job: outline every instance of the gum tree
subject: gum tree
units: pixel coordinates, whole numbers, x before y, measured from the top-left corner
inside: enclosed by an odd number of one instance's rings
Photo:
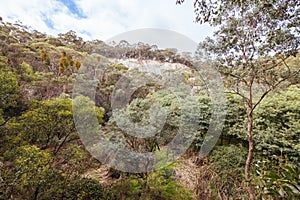
[[[7,58],[2,56],[0,56],[0,117],[0,126],[3,126],[10,118],[14,117],[17,113],[16,111],[18,110],[20,102],[20,89],[17,78],[16,74],[10,69],[7,63]]]
[[[208,38],[199,45],[200,52],[214,60],[217,68],[223,75],[227,84],[228,92],[241,96],[247,110],[247,137],[249,146],[248,150],[248,154],[245,166],[245,177],[248,182],[251,178],[250,169],[253,157],[254,145],[252,130],[253,130],[253,112],[267,95],[274,89],[290,83],[289,80],[299,73],[299,66],[291,67],[287,61],[290,56],[296,56],[299,51],[300,39],[299,35],[300,15],[300,2],[291,0],[281,1],[270,0],[266,1],[244,0],[227,1],[223,0],[218,1],[214,0],[196,0],[194,3],[196,18],[196,22],[203,23],[207,23],[218,28],[214,34],[214,38]],[[254,187],[250,186],[249,190],[250,200],[255,198]],[[178,0],[177,3],[181,4],[185,0]]]

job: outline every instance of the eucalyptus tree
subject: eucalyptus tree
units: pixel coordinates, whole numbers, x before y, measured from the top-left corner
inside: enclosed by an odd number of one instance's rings
[[[218,28],[213,38],[208,38],[199,45],[199,52],[215,61],[216,67],[224,76],[224,79],[227,84],[228,92],[241,96],[247,110],[247,136],[249,145],[247,158],[245,166],[245,177],[248,182],[251,179],[250,170],[253,157],[254,146],[253,135],[253,112],[267,95],[274,89],[290,83],[289,80],[299,74],[299,66],[292,67],[288,64],[287,59],[292,56],[296,56],[299,51],[300,39],[300,14],[300,1],[287,0],[283,1],[267,0],[260,1],[252,0],[238,0],[232,1],[218,0],[195,0],[194,3],[196,19],[195,21],[201,23],[207,23]],[[250,200],[255,198],[254,187],[250,186],[249,190]],[[183,0],[177,0],[178,5],[185,1]]]

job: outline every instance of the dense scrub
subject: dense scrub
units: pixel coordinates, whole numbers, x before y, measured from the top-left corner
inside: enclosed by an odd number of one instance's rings
[[[1,22],[0,31],[0,161],[0,199],[199,199],[248,199],[247,186],[243,172],[247,154],[246,119],[247,111],[244,106],[242,97],[231,94],[227,95],[227,114],[223,131],[217,144],[208,157],[200,159],[195,156],[200,148],[208,129],[211,115],[211,101],[206,90],[197,91],[183,107],[173,92],[156,83],[150,83],[135,91],[123,112],[112,117],[111,98],[116,83],[129,69],[122,64],[109,62],[109,58],[135,58],[185,64],[187,70],[183,72],[182,82],[193,85],[190,78],[194,76],[192,62],[172,49],[159,50],[156,46],[141,44],[131,45],[123,41],[113,47],[101,41],[84,41],[72,31],[53,38],[22,25]],[[189,149],[180,160],[154,172],[135,174],[124,173],[107,167],[95,159],[85,150],[75,127],[72,111],[72,93],[74,81],[87,55],[94,53],[107,64],[96,88],[94,109],[100,126],[101,134],[115,134],[126,141],[127,148],[140,152],[157,152],[170,142],[180,128],[180,118],[187,116],[182,110],[200,110],[196,127],[196,137]],[[268,199],[276,198],[289,199],[298,199],[300,194],[299,170],[300,134],[300,94],[299,77],[293,77],[286,88],[279,88],[269,94],[254,112],[254,167],[251,172],[257,197]],[[166,114],[165,122],[160,133],[154,137],[139,140],[127,134],[115,124],[117,119],[126,126],[128,118],[136,123],[145,124],[151,114],[151,105],[155,102],[161,104]],[[299,55],[286,60],[293,68],[299,70]],[[85,97],[76,97],[88,104],[94,105],[92,101]],[[143,73],[134,68],[130,72],[141,77]],[[103,169],[100,174],[92,175],[97,169]],[[82,113],[91,111],[82,109]],[[88,63],[93,66],[99,63]],[[188,173],[185,169],[192,169]],[[191,127],[182,127],[187,130]],[[168,72],[176,73],[176,70]]]

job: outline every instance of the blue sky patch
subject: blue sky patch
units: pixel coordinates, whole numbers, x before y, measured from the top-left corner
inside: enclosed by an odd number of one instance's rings
[[[90,32],[86,31],[80,31],[81,34],[85,34],[90,37],[92,37],[92,34]]]
[[[81,9],[77,7],[76,3],[72,0],[57,0],[60,2],[64,4],[68,9],[71,13],[80,18],[87,18],[86,14],[85,16]]]
[[[53,22],[47,15],[43,14],[42,13],[42,18],[45,23],[49,28],[54,29],[54,23]]]

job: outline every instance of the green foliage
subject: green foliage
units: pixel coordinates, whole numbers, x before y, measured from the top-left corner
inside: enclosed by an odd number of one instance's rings
[[[0,125],[3,125],[5,121],[3,117],[3,111],[4,110],[0,109]]]
[[[83,113],[91,113],[89,112],[95,113],[95,115],[97,119],[99,124],[103,124],[104,123],[104,119],[103,118],[105,113],[105,109],[94,105],[96,104],[87,97],[81,96],[80,96],[75,97],[73,104],[75,110],[76,109],[79,114],[79,115],[83,117],[81,120],[88,122],[88,121],[92,119],[88,118],[83,118],[85,117],[89,117],[90,116]]]
[[[62,33],[58,34],[59,38],[62,42],[68,46],[73,47],[71,48],[76,49],[80,50],[84,45],[83,39],[82,38],[77,36],[75,31],[71,31],[73,30],[66,32],[67,33]]]
[[[216,196],[222,196],[222,198],[227,198],[240,199],[244,198],[248,195],[243,187],[243,182],[244,178],[243,173],[244,165],[244,161],[247,154],[246,148],[241,145],[238,146],[234,145],[227,146],[219,146],[215,148],[209,158],[213,171],[217,174],[213,177],[210,184],[210,188],[212,189],[212,193]]]
[[[26,96],[24,95],[26,97],[30,100],[45,100],[59,97],[61,93],[66,93],[70,94],[71,92],[72,85],[74,81],[74,76],[56,76],[51,72],[46,73],[42,72],[36,72],[34,75],[34,80],[33,80],[25,85],[26,93],[25,91]]]
[[[158,188],[155,190],[161,190],[161,195],[167,199],[192,199],[192,192],[185,188],[180,184],[176,178],[175,168],[174,164],[165,167],[158,171],[150,174],[148,178],[147,183],[148,184],[150,188]]]
[[[257,181],[258,179],[257,186],[259,189],[259,197],[263,199],[272,199],[276,198],[287,199],[298,199],[300,196],[300,169],[298,164],[294,165],[289,162],[287,158],[284,160],[280,157],[275,157],[272,160],[264,159],[261,161],[256,162]]]
[[[15,114],[15,110],[18,106],[20,98],[20,90],[17,79],[16,75],[13,72],[0,69],[0,108],[3,112],[3,116],[6,117],[14,116]]]
[[[47,183],[49,175],[51,170],[50,165],[52,158],[48,151],[41,150],[35,146],[31,145],[27,145],[16,148],[14,151],[10,152],[13,158],[13,168],[4,166],[1,170],[1,174],[3,174],[2,179],[0,186],[1,189],[5,189],[0,194],[0,198],[7,198],[20,199],[23,195],[26,199],[33,198],[39,187],[43,187]]]
[[[133,99],[127,107],[113,111],[115,112],[109,123],[122,129],[121,136],[123,138],[129,143],[129,146],[137,151],[147,152],[158,151],[162,147],[166,145],[181,131],[185,138],[192,143],[194,139],[193,147],[201,146],[204,137],[208,129],[211,111],[210,99],[206,96],[196,96],[189,98],[181,99],[169,90],[162,90],[148,94],[144,99],[140,98]],[[139,135],[148,136],[137,140],[135,137],[127,133],[131,133]],[[189,122],[185,122],[189,119],[194,123],[191,127]],[[184,147],[189,149],[189,146]]]
[[[293,75],[289,80],[289,81],[291,84],[295,84],[295,85],[300,83],[300,72],[299,74],[300,66],[300,54],[298,53],[295,57],[293,56],[294,57],[289,57],[286,61],[290,68],[291,72]]]
[[[199,44],[198,53],[201,60],[213,60],[214,65],[224,77],[228,92],[241,96],[245,106],[247,125],[246,129],[248,145],[249,150],[245,166],[245,178],[251,181],[251,175],[250,171],[252,163],[255,146],[253,139],[253,128],[255,117],[254,112],[262,101],[270,92],[276,88],[288,85],[295,74],[299,74],[299,70],[292,70],[286,61],[292,56],[296,56],[299,50],[299,30],[296,29],[299,25],[299,20],[296,16],[299,11],[299,4],[292,1],[273,1],[266,6],[266,1],[208,1],[204,0],[200,1],[196,0],[194,5],[196,9],[196,21],[201,23],[208,22],[212,25],[217,26],[218,30],[214,34],[214,38],[208,38]],[[255,200],[255,189],[248,182],[249,188],[249,196],[251,200]],[[185,0],[178,0],[177,3],[181,3]]]
[[[53,152],[57,153],[65,143],[75,137],[76,137],[75,126],[73,120],[72,110],[71,109],[72,103],[71,99],[65,99],[60,98],[56,99],[53,99],[41,101],[34,101],[30,107],[28,111],[20,116],[19,121],[19,125],[18,129],[23,140],[27,141],[32,144],[35,144],[42,148],[51,148]]]
[[[130,70],[122,64],[110,62],[105,56],[112,58],[133,58],[158,60],[162,62],[176,62],[191,67],[191,55],[185,52],[180,55],[176,49],[158,49],[157,46],[140,43],[131,45],[125,40],[114,46],[110,46],[101,41],[84,41],[72,31],[55,37],[48,37],[21,24],[1,23],[0,32],[0,168],[0,199],[192,199],[191,191],[180,184],[175,173],[177,166],[168,166],[156,172],[132,175],[121,174],[115,171],[119,179],[114,179],[110,187],[104,188],[98,184],[104,180],[82,178],[91,168],[100,166],[84,149],[76,131],[72,112],[75,108],[82,118],[75,119],[88,124],[94,120],[97,127],[82,126],[87,133],[98,133],[94,135],[85,135],[93,145],[102,136],[108,137],[116,143],[121,140],[128,149],[139,152],[156,152],[156,159],[164,155],[163,147],[173,139],[180,129],[185,131],[184,139],[188,140],[195,134],[193,149],[200,149],[210,124],[212,102],[203,90],[188,99],[183,91],[188,91],[192,88],[185,87],[194,73],[186,72],[181,79],[176,76],[167,78],[180,80],[178,84],[167,89],[157,83],[148,83],[134,91],[129,100],[120,94],[120,100],[128,100],[124,110],[111,117],[111,97],[116,88],[130,83],[124,77],[125,73],[130,78],[147,78],[145,74],[136,69]],[[198,16],[196,21],[210,23],[219,27],[214,40],[208,39],[199,46],[215,59],[217,68],[223,73],[228,92],[238,94],[227,96],[228,112],[220,143],[207,159],[209,163],[201,163],[195,167],[196,175],[204,179],[197,183],[205,194],[209,193],[212,199],[247,199],[246,188],[242,174],[246,155],[246,117],[249,112],[245,107],[253,102],[254,120],[255,159],[270,158],[281,153],[289,156],[290,162],[264,160],[258,165],[256,182],[259,198],[299,199],[299,166],[294,164],[299,162],[300,143],[299,88],[291,87],[286,90],[279,87],[279,92],[266,95],[280,84],[299,84],[299,55],[295,54],[299,44],[299,37],[297,15],[295,11],[299,9],[299,3],[295,1],[223,1],[218,2],[214,1],[196,1],[195,5]],[[94,81],[95,73],[100,80],[96,82],[95,104],[88,97],[77,96],[77,91],[71,89],[75,77],[80,77],[82,72],[95,72],[90,80],[83,82]],[[134,127],[146,134],[153,133],[153,127],[159,128],[154,137],[140,138],[129,135],[126,131]],[[202,85],[202,80],[196,78],[191,84]],[[73,90],[75,99],[72,103],[69,95]],[[93,51],[97,54],[82,58]],[[258,101],[260,97],[266,98],[262,102]],[[171,70],[167,73],[178,73]]]
[[[55,155],[56,160],[60,160],[59,161],[64,164],[58,164],[60,163],[55,164],[55,168],[62,173],[62,176],[67,179],[69,178],[73,178],[79,176],[85,172],[86,170],[90,168],[92,163],[90,161],[89,163],[90,156],[88,152],[80,145],[74,142],[70,142],[64,146],[66,147],[62,149]]]
[[[7,199],[11,198],[16,199],[107,199],[103,196],[105,195],[104,190],[97,181],[90,179],[82,178],[79,173],[83,173],[80,168],[84,168],[82,160],[82,154],[78,147],[71,146],[68,153],[64,151],[65,155],[60,154],[52,157],[47,150],[41,150],[35,146],[27,145],[18,148],[11,153],[14,160],[13,167],[5,166],[1,168],[2,180],[0,183],[0,199]]]
[[[299,163],[300,151],[300,90],[297,86],[292,86],[285,90],[281,91],[277,93],[274,93],[267,98],[262,103],[258,108],[255,114],[256,118],[254,131],[255,131],[256,148],[260,151],[262,151],[264,156],[280,155],[281,151],[284,155],[288,155],[290,159],[295,161]]]
[[[121,64],[115,64],[107,63],[107,65],[103,67],[100,80],[99,81],[96,91],[96,97],[95,95],[96,105],[97,105],[105,108],[107,112],[111,112],[111,96],[116,84],[122,76],[123,75],[128,71],[128,69],[125,65]],[[97,66],[99,61],[93,64]],[[102,61],[102,63],[106,63],[106,61]]]
[[[205,23],[207,22],[214,26],[227,22],[227,21],[240,15],[244,15],[250,12],[255,12],[255,14],[262,18],[262,22],[268,26],[273,25],[288,27],[295,27],[299,26],[299,21],[297,17],[297,13],[299,12],[299,2],[294,1],[290,0],[286,1],[264,0],[260,1],[252,0],[235,0],[231,1],[221,0],[220,1],[214,0],[210,1],[204,0],[195,0],[194,3],[196,17],[196,21],[201,23]],[[176,0],[176,4],[181,4],[186,0]],[[270,34],[269,37],[275,36]]]
[[[100,130],[101,126],[104,122],[104,119],[105,109],[101,107],[97,107],[94,102],[89,99],[89,97],[81,96],[76,96],[73,100],[73,104],[74,120],[77,129],[80,134],[81,139],[87,147],[98,142],[100,134],[99,130]]]
[[[233,143],[237,143],[246,142],[247,139],[245,134],[246,124],[246,110],[243,101],[241,97],[236,95],[227,95],[227,108],[226,119],[222,133],[221,139],[221,143],[229,143],[229,144]]]
[[[165,130],[164,134],[166,138],[171,137],[166,141],[169,141],[169,139],[174,137],[174,131],[176,131],[178,127],[182,125],[186,128],[190,128],[185,126],[183,120],[186,116],[188,110],[197,115],[196,119],[193,123],[196,125],[195,129],[198,133],[198,139],[197,137],[198,142],[201,142],[207,131],[209,126],[209,122],[211,114],[211,103],[210,99],[207,95],[195,96],[189,98],[181,99],[175,94],[169,90],[161,90],[148,96],[149,100],[156,102],[161,105],[166,111],[166,115]]]
[[[150,173],[144,176],[132,175],[118,183],[111,189],[110,194],[110,199],[144,199],[148,200],[153,199],[159,199],[163,200],[168,199],[185,199],[193,199],[192,192],[182,186],[176,179],[174,170],[172,166],[167,167],[162,169],[158,171]]]
[[[3,56],[0,56],[0,69],[3,70],[7,70],[8,68],[8,64],[7,66],[8,62],[8,61],[7,57]]]
[[[153,100],[154,101],[156,101],[164,107],[167,108],[167,114],[168,118],[167,119],[170,124],[171,125],[175,126],[179,124],[180,116],[181,115],[180,104],[179,100],[176,95],[169,90],[162,90],[150,95],[149,98]]]
[[[17,73],[20,81],[28,82],[33,81],[36,77],[36,75],[35,75],[31,66],[25,62],[23,62],[20,66],[19,71]]]
[[[17,170],[15,173],[16,177],[16,183],[17,187],[23,188],[29,188],[35,186],[37,186],[45,182],[45,180],[49,172],[49,163],[52,159],[49,153],[50,152],[44,151],[46,150],[41,150],[35,146],[23,146],[16,149],[16,159],[14,163]]]
[[[227,146],[219,146],[213,151],[211,156],[209,158],[211,162],[214,166],[214,169],[219,173],[226,173],[230,171],[235,171],[239,173],[242,171],[242,168],[244,164],[244,158],[246,154],[246,148],[240,145],[238,146],[234,145],[231,145]]]
[[[63,198],[66,199],[91,200],[95,200],[106,199],[105,196],[106,195],[104,190],[99,184],[97,181],[91,179],[81,178],[77,178],[79,179],[70,180],[63,192]],[[59,199],[58,195],[54,193],[53,195],[58,197]]]

